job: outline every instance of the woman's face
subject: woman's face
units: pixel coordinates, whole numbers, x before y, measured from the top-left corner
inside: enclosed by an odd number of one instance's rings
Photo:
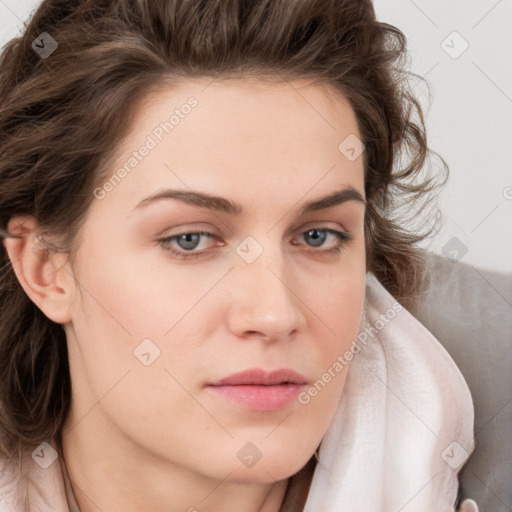
[[[110,181],[101,183],[80,234],[82,242],[77,253],[75,276],[82,292],[74,295],[66,328],[73,390],[70,431],[114,440],[107,448],[159,466],[176,466],[204,476],[231,480],[268,482],[293,475],[309,460],[328,428],[340,398],[348,367],[336,372],[332,368],[358,334],[365,288],[364,204],[347,194],[344,201],[316,201],[351,187],[364,198],[363,164],[355,116],[346,99],[332,90],[299,82],[197,80],[152,95],[142,104],[129,137],[125,139],[109,169]],[[223,386],[211,384],[248,369],[269,372],[285,369],[296,371],[304,384],[257,385],[257,373]],[[276,375],[277,383],[293,380],[288,374]],[[307,391],[320,379],[317,393]],[[101,441],[90,450],[101,450]],[[344,232],[353,238],[343,241]]]

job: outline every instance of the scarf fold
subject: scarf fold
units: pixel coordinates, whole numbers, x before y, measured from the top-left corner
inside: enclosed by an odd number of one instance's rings
[[[320,447],[318,464],[314,474],[304,512],[454,512],[458,490],[458,472],[474,449],[474,411],[471,393],[458,367],[439,341],[412,315],[396,301],[373,274],[368,272],[366,284],[365,313],[362,317],[359,334],[352,346],[353,358],[348,368],[348,373],[338,408]],[[477,511],[473,500],[464,500],[464,509]]]
[[[417,320],[393,298],[372,273],[367,273],[365,307],[358,335],[352,346],[353,357],[349,365],[342,369],[348,373],[339,404],[332,422],[320,445],[319,461],[314,472],[304,512],[454,512],[458,488],[458,472],[474,449],[474,411],[470,391],[458,367],[436,338]],[[79,512],[71,490],[64,461],[57,460],[44,469],[29,456],[23,468],[28,468],[22,478],[17,482],[17,464],[7,465],[0,459],[0,512]],[[471,499],[461,503],[461,510],[478,512],[476,505]]]

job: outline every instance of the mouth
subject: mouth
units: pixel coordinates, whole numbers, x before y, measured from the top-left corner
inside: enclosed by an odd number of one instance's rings
[[[263,385],[268,386],[284,384],[306,384],[307,380],[304,376],[293,370],[288,368],[285,368],[273,371],[265,371],[264,369],[256,368],[241,371],[219,380],[209,383],[213,386],[225,386],[248,385]]]
[[[300,392],[307,385],[307,379],[292,369],[284,369],[268,372],[262,369],[255,368],[233,374],[225,378],[212,382],[206,388],[216,396],[233,402],[243,407],[255,410],[269,412],[279,410],[292,404]]]

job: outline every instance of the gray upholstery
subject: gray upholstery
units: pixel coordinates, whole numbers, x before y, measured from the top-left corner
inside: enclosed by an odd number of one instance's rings
[[[421,300],[418,312],[413,312],[414,316],[433,333],[455,361],[469,386],[475,406],[475,450],[459,475],[462,497],[476,500],[481,512],[512,512],[512,274],[500,274],[428,253],[427,293]]]

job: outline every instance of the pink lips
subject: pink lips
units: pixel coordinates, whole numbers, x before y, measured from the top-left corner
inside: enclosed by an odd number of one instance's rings
[[[306,378],[293,370],[289,369],[281,369],[270,372],[260,369],[252,369],[245,371],[239,372],[220,380],[210,383],[206,389],[248,408],[261,411],[274,411],[290,405],[307,382]]]

